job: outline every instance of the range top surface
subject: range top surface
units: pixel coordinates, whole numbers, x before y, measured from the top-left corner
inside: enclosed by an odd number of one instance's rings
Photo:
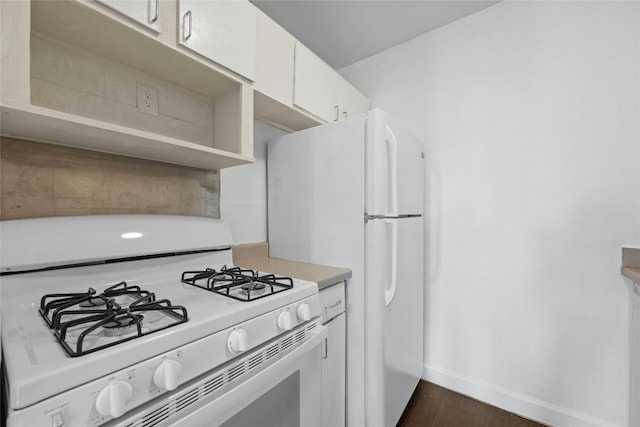
[[[2,317],[4,354],[10,386],[13,391],[10,395],[12,407],[22,407],[94,379],[218,332],[235,326],[264,313],[317,294],[317,285],[313,283],[293,279],[291,290],[248,302],[230,298],[181,282],[182,272],[200,270],[205,266],[220,265],[220,253],[201,253],[194,254],[56,270],[3,276]],[[42,296],[51,293],[84,293],[90,287],[99,295],[122,281],[154,294],[159,299],[168,299],[173,306],[183,306],[189,315],[186,322],[167,327],[167,322],[173,322],[172,315],[143,314],[148,320],[142,324],[155,324],[158,331],[75,357],[71,356],[58,341],[46,318],[40,313]],[[101,330],[85,339],[84,346],[91,349],[138,334],[134,329],[120,334]],[[128,307],[138,298],[134,295],[121,295],[113,300],[121,307]],[[79,329],[74,326],[67,333],[72,349],[77,343]]]

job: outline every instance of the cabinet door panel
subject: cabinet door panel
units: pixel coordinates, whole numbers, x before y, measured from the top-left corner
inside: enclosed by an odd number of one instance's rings
[[[633,402],[630,406],[630,425],[636,426],[640,424],[640,405],[637,403],[640,402],[640,284],[636,283],[633,288],[632,297],[633,303],[632,313],[630,366],[630,401]]]
[[[223,0],[217,1],[179,0],[179,40],[180,44],[207,58],[212,60],[252,81],[255,80],[256,66],[256,9],[248,0]]]
[[[358,114],[369,112],[369,99],[354,87],[345,79],[341,77],[340,82],[339,95],[340,115],[340,119],[345,119]]]
[[[338,117],[337,111],[338,105],[338,94],[339,76],[336,71],[318,57],[302,44],[298,42],[295,47],[294,100],[295,105],[315,115],[328,122],[335,121]]]
[[[322,427],[343,427],[345,423],[345,365],[346,361],[345,352],[345,314],[343,313],[329,322],[327,325],[327,342],[326,353],[322,365]]]
[[[160,31],[159,20],[159,4],[160,0],[97,0],[97,1],[145,26],[158,32]]]
[[[294,63],[294,52],[295,38],[270,18],[260,11],[257,11],[257,52],[256,77],[254,89],[287,106],[291,106],[293,101]]]

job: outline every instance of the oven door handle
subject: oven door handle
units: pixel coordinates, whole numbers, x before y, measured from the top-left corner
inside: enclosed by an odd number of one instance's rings
[[[171,426],[177,427],[198,426],[210,423],[214,415],[216,425],[221,424],[240,411],[257,397],[263,394],[306,365],[305,358],[312,363],[317,363],[317,367],[307,370],[309,375],[317,375],[316,381],[320,383],[321,348],[327,335],[326,326],[318,324],[315,330],[315,335],[307,341],[273,364],[235,387],[231,390],[190,413],[186,413],[181,419]],[[321,416],[319,395],[311,400],[310,404],[318,405],[317,420]],[[300,385],[301,393],[306,386]],[[319,387],[316,392],[320,393]]]

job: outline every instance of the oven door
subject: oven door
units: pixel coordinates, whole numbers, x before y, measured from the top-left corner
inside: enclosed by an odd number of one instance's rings
[[[277,340],[232,361],[227,365],[186,384],[171,395],[153,402],[141,410],[126,414],[118,420],[117,426],[171,426],[180,427],[213,426],[234,427],[259,426],[264,427],[321,426],[321,350],[326,334],[326,328],[317,321],[301,330],[295,330]],[[306,339],[299,338],[303,329],[307,333]],[[276,348],[283,354],[273,356]]]

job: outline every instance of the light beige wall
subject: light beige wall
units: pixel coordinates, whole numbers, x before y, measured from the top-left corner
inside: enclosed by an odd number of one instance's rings
[[[1,138],[0,143],[1,166],[0,171],[0,219],[97,214],[172,214],[219,217],[219,196],[220,192],[219,175],[217,171],[200,171],[156,162],[6,138]]]

